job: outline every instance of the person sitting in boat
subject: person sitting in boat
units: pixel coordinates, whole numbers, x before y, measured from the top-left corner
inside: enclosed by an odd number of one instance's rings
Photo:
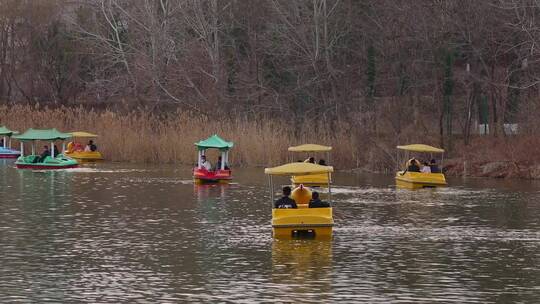
[[[331,206],[326,202],[321,201],[319,197],[319,193],[315,191],[312,194],[312,198],[309,202],[309,208],[326,208]]]
[[[74,143],[70,141],[67,145],[66,148],[67,153],[73,153],[74,149]]]
[[[408,166],[406,171],[411,172],[420,172],[420,168],[418,160],[417,160],[414,158],[413,158],[408,161]]]
[[[318,163],[319,165],[323,166],[327,166],[327,165],[324,159],[320,159]]]
[[[50,152],[48,145],[45,145],[43,150],[39,157],[34,158],[33,163],[43,162],[46,158],[46,157],[51,155]]]
[[[61,153],[60,152],[60,151],[56,145],[54,145],[53,150],[54,148],[53,153],[53,155],[56,156]]]
[[[219,155],[218,160],[216,164],[215,170],[218,171],[216,170],[221,170],[222,157],[220,156]],[[225,170],[229,170],[229,168],[227,164],[228,163],[225,163],[224,168]]]
[[[212,169],[212,167],[211,163],[207,160],[205,155],[202,155],[201,158],[201,168],[203,168],[207,170],[207,171],[211,171]]]
[[[311,157],[307,158],[305,161],[304,159],[304,163],[311,163],[315,164],[315,159],[314,157]]]
[[[88,144],[87,145],[84,150],[86,152],[93,152],[97,151],[97,147],[93,142],[93,140],[89,140]]]
[[[297,205],[295,201],[289,197],[291,194],[291,188],[287,186],[284,186],[282,190],[283,194],[282,198],[276,201],[274,207],[278,209],[282,209],[283,208],[288,209],[292,208],[293,209],[297,209]]]
[[[431,169],[428,163],[429,162],[424,162],[422,167],[421,169],[421,173],[431,173]]]
[[[82,144],[78,142],[75,142],[73,145],[73,151],[75,151],[80,152],[84,150],[84,149]]]
[[[432,173],[441,173],[440,169],[435,159],[431,159],[429,166],[430,166],[431,172]]]

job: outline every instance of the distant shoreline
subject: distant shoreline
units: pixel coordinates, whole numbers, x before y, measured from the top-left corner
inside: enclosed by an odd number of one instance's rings
[[[437,146],[438,134],[422,134],[408,130],[395,137],[388,130],[375,132],[361,127],[361,121],[355,122],[358,126],[349,122],[318,119],[291,123],[278,117],[254,116],[240,116],[233,119],[215,119],[180,110],[157,115],[141,109],[127,112],[87,109],[80,107],[64,107],[50,108],[37,105],[14,104],[0,106],[0,125],[22,132],[29,128],[56,128],[61,132],[86,131],[100,135],[95,141],[106,161],[120,162],[194,165],[197,155],[194,143],[215,133],[235,144],[230,155],[231,167],[265,167],[304,159],[313,155],[317,160],[324,159],[337,170],[376,172],[392,174],[396,171],[396,161],[403,164],[406,156],[397,152],[396,145],[410,143],[424,143]],[[473,136],[467,146],[458,136],[454,137],[452,151],[445,154],[443,164],[447,176],[464,176],[536,179],[540,178],[540,138],[533,135],[515,135],[511,136]],[[314,143],[333,146],[331,153],[288,153],[288,147],[305,143]],[[209,150],[211,164],[217,159],[218,152]],[[13,147],[18,149],[19,143],[13,139]],[[431,155],[423,155],[418,158],[427,160]],[[25,151],[32,150],[27,142]]]

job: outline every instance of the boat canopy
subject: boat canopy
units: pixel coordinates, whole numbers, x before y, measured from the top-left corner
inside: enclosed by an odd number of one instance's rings
[[[14,131],[9,129],[4,126],[1,126],[0,129],[0,135],[5,136],[11,136],[15,134],[17,134],[20,132]]]
[[[333,166],[323,166],[311,163],[295,162],[296,163],[291,163],[271,168],[265,168],[265,174],[274,175],[307,175],[328,173],[333,172]]]
[[[98,137],[98,135],[91,133],[83,131],[74,131],[76,132],[72,132],[68,133],[73,137],[86,138],[93,138]]]
[[[437,153],[444,153],[445,151],[446,150],[442,149],[423,144],[411,144],[409,145],[397,146],[397,149],[416,152]]]
[[[226,141],[217,135],[215,134],[210,137],[204,140],[198,141],[200,142],[195,143],[199,150],[205,150],[211,148],[213,148],[223,150],[228,150],[234,146],[234,144],[235,143]]]
[[[287,151],[296,152],[327,152],[332,150],[332,146],[327,146],[315,144],[304,144],[302,145],[289,147]]]
[[[59,140],[57,139],[63,140],[71,137],[71,134],[67,133],[59,132],[56,128],[50,129],[34,129],[30,128],[22,134],[13,136],[16,139],[20,141],[41,140]]]

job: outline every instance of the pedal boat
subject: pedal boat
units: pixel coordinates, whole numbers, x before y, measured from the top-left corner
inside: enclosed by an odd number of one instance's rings
[[[69,142],[67,146],[67,151],[63,154],[77,160],[80,162],[92,162],[104,160],[103,159],[102,153],[98,151],[81,151],[77,150],[77,151],[73,150],[73,142]],[[99,136],[92,133],[81,131],[74,132],[70,132],[71,137],[75,139],[79,138],[83,138],[87,139],[92,138],[96,138]]]
[[[19,132],[10,130],[4,126],[0,127],[0,134],[3,138],[3,145],[0,146],[0,159],[15,159],[19,157],[21,153],[17,150],[11,148],[11,139],[12,135],[19,134],[17,133]]]
[[[301,184],[306,186],[317,187],[325,187],[327,184],[332,183],[331,179],[331,175],[325,174],[313,174],[309,175],[293,175],[291,178],[292,185],[297,186]],[[316,153],[327,152],[327,160],[330,161],[330,152],[333,148],[331,146],[327,146],[315,144],[304,144],[302,145],[289,147],[288,150],[290,152],[305,153]]]
[[[232,172],[228,166],[229,153],[230,149],[234,146],[234,142],[228,142],[215,134],[208,138],[195,143],[198,151],[198,159],[197,166],[193,170],[193,176],[195,184],[212,183],[228,183],[232,178]],[[206,170],[201,164],[201,157],[206,154],[207,149],[218,149],[221,154],[221,165],[213,171]]]
[[[447,185],[446,179],[442,171],[442,161],[441,164],[441,173],[432,173],[410,172],[403,170],[397,172],[395,178],[397,188],[410,189],[414,189],[429,188],[442,187]],[[422,144],[410,144],[412,145],[397,146],[397,149],[408,152],[406,158],[409,159],[409,152],[425,153],[429,153],[431,158],[433,158],[433,154],[440,154],[441,156],[444,154],[444,150],[442,149]],[[408,161],[405,165],[408,166]]]
[[[60,132],[55,129],[46,129],[42,130],[36,129],[28,129],[24,134],[12,136],[21,142],[21,156],[16,160],[15,164],[18,169],[49,170],[74,168],[78,167],[78,161],[66,156],[61,153],[57,154],[54,148],[54,142],[57,140],[64,140],[70,137],[70,134]],[[35,141],[50,141],[50,147],[51,155],[46,157],[42,162],[33,162],[41,156],[35,153]],[[32,154],[25,156],[24,153],[24,142],[31,142],[32,148]],[[65,150],[64,143],[63,144],[63,150]]]
[[[273,237],[279,239],[289,239],[301,237],[306,237],[320,239],[331,239],[334,224],[332,207],[322,208],[308,208],[308,204],[311,197],[311,191],[302,185],[295,188],[292,192],[291,197],[297,202],[298,209],[278,209],[274,208],[274,191],[273,176],[283,176],[300,175],[302,176],[326,174],[330,180],[329,174],[333,171],[333,167],[314,164],[297,162],[271,168],[266,168],[265,171],[269,178],[272,207],[272,225]],[[330,183],[327,183],[329,199],[331,202],[331,192]]]

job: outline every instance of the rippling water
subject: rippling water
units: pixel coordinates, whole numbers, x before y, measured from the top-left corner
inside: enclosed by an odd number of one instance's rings
[[[189,168],[104,164],[57,172],[22,171],[14,169],[11,161],[0,162],[0,302],[185,302],[310,302],[435,303],[538,303],[540,296],[540,184],[532,182],[471,179],[450,180],[451,188],[414,191],[395,190],[391,176],[336,174],[334,239],[330,241],[303,240],[281,241],[271,239],[270,212],[265,178],[261,169],[236,170],[235,183],[230,185],[198,186],[192,184]]]

